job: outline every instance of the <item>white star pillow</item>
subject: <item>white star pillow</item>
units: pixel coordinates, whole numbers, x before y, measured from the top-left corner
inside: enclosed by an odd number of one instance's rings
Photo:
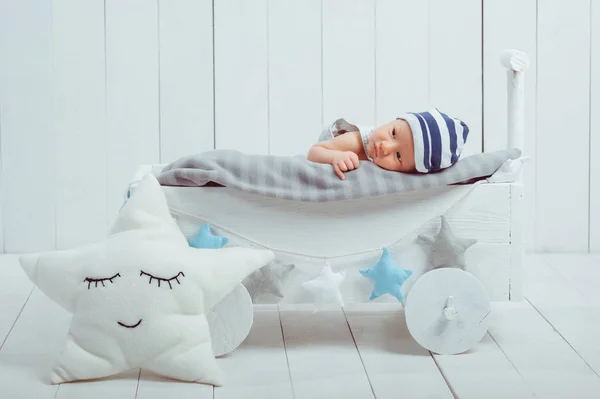
[[[189,246],[186,238],[171,217],[163,191],[155,177],[147,175],[119,214],[108,239],[104,242],[69,250],[21,256],[21,264],[29,277],[46,295],[73,314],[72,320],[66,344],[53,369],[50,380],[55,383],[98,378],[112,375],[134,368],[144,368],[171,378],[215,385],[223,385],[223,375],[214,358],[208,324],[205,313],[228,294],[248,275],[274,259],[274,254],[270,251],[245,248],[197,249]]]

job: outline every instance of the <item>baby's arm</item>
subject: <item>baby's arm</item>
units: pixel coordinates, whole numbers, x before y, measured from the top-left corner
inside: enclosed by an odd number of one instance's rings
[[[357,168],[359,165],[359,158],[357,154],[357,143],[362,146],[362,141],[356,141],[361,140],[358,132],[348,132],[332,139],[314,144],[308,152],[307,159],[314,162],[330,164],[333,166],[336,173],[341,179],[345,179],[343,172]]]

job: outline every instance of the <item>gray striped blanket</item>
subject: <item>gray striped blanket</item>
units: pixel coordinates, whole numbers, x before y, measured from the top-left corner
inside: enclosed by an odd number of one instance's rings
[[[455,165],[437,173],[423,174],[408,174],[384,170],[367,161],[360,161],[359,168],[345,173],[346,179],[342,180],[335,174],[331,165],[315,163],[307,160],[304,156],[251,155],[234,150],[214,150],[181,158],[166,166],[157,177],[162,186],[196,186],[217,185],[229,187],[256,194],[272,197],[305,201],[320,201],[343,200],[423,189],[452,184],[469,182],[491,176],[506,160],[520,158],[521,150],[513,148],[493,152],[476,154],[462,158]]]

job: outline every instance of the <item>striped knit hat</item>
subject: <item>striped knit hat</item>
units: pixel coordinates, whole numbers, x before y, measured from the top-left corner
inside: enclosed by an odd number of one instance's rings
[[[398,118],[407,121],[411,128],[414,142],[416,171],[426,173],[443,169],[453,165],[459,159],[467,139],[469,128],[464,122],[458,119],[452,118],[445,114],[440,112],[436,107],[427,112],[413,113],[407,113]]]

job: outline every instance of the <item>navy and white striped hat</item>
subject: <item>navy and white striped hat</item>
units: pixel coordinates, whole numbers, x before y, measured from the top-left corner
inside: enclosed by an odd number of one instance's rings
[[[426,173],[443,169],[453,165],[459,159],[467,139],[469,128],[464,122],[458,119],[449,117],[448,115],[441,112],[435,107],[429,111],[417,113],[410,112],[403,115],[398,118],[407,121],[411,128],[414,142],[414,146],[416,170],[419,172]]]

